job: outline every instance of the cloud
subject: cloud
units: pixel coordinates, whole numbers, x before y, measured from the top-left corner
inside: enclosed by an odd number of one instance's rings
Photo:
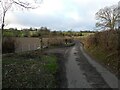
[[[54,30],[70,30],[68,29],[78,30],[83,29],[81,30],[88,29],[93,29],[95,26],[95,14],[99,9],[104,7],[106,6],[110,6],[117,3],[120,0],[43,0],[43,2],[40,6],[39,8],[27,11],[15,11],[9,12],[9,14],[7,16],[6,21],[8,21],[11,23],[7,26],[10,27],[17,27],[21,28],[26,27],[38,27],[45,26],[50,28]]]

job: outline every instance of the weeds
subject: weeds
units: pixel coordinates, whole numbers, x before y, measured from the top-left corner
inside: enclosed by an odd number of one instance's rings
[[[53,55],[42,55],[38,52],[40,51],[34,51],[27,53],[29,52],[24,53],[16,54],[10,57],[11,56],[3,56],[3,71],[2,69],[3,78],[2,82],[3,84],[3,88],[53,88],[57,87],[55,76],[58,66],[57,68],[57,62],[56,64],[57,60],[56,60],[57,58]]]
[[[81,40],[84,44],[85,47],[90,53],[91,54],[102,63],[112,70],[117,76],[118,72],[120,72],[120,70],[118,66],[119,59],[118,61],[119,56],[118,54],[119,50],[118,45],[119,47],[118,40],[119,35],[118,32],[120,31],[114,30],[109,30],[105,31],[97,32],[94,34],[84,38]]]

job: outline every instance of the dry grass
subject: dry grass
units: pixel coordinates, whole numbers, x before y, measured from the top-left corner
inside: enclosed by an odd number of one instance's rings
[[[113,72],[114,72],[117,76],[119,71],[120,73],[120,70],[118,66],[119,61],[118,58],[119,58],[118,51],[119,53],[118,44],[119,46],[118,41],[118,35],[119,37],[118,31],[113,30],[110,30],[106,31],[98,32],[93,35],[91,35],[85,38],[82,38],[81,41],[83,42],[86,49],[89,53],[102,63],[107,67]]]

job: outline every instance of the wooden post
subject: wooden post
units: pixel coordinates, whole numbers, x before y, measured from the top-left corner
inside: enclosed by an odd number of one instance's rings
[[[43,43],[41,34],[39,38],[40,40],[40,47],[42,53]]]

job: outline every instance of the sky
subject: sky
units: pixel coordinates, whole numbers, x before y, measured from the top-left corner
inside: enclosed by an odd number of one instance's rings
[[[64,31],[71,30],[75,31],[86,30],[91,30],[95,29],[95,25],[96,21],[95,17],[95,13],[99,11],[99,9],[103,8],[107,6],[111,6],[117,4],[118,4],[119,0],[42,0],[44,1],[40,4],[39,8],[34,9],[30,10],[12,9],[10,9],[7,13],[5,20],[7,25],[6,28],[16,28],[20,29],[33,27],[34,28],[47,27],[52,30],[59,30]],[[27,0],[29,1],[31,0]]]

